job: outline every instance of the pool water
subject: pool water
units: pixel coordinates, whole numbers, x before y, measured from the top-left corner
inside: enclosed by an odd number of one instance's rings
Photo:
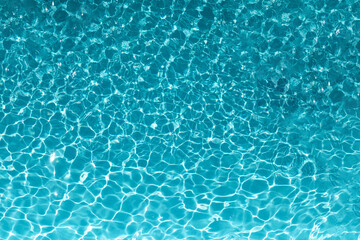
[[[80,1],[0,0],[0,239],[22,240],[105,239],[310,239],[347,240],[360,239],[360,3],[356,0],[248,0],[207,0]]]

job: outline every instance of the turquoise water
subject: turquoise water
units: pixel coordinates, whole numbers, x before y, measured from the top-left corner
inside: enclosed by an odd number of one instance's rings
[[[360,2],[355,0],[302,0],[282,1],[275,0],[161,1],[80,1],[0,0],[0,239],[22,240],[93,239],[310,239],[347,240],[360,239],[360,224]]]

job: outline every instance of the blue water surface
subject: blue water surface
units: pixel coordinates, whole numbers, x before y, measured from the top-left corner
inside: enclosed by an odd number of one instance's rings
[[[58,0],[54,1],[28,0],[0,0],[0,239],[18,240],[167,239],[281,239],[357,240],[360,234],[360,2],[356,0],[203,0],[86,0]]]

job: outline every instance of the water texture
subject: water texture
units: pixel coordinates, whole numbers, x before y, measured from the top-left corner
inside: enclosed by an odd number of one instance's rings
[[[360,61],[360,2],[355,0],[248,0],[202,0],[80,1],[0,0],[0,239],[22,240],[105,239],[310,239],[347,240],[360,239]]]

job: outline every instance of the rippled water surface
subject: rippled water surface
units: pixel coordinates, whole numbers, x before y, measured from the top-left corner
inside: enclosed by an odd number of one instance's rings
[[[119,239],[280,239],[306,239],[357,240],[360,234],[360,3],[356,0],[246,0],[201,0],[80,1],[0,0],[0,239],[22,240]]]

